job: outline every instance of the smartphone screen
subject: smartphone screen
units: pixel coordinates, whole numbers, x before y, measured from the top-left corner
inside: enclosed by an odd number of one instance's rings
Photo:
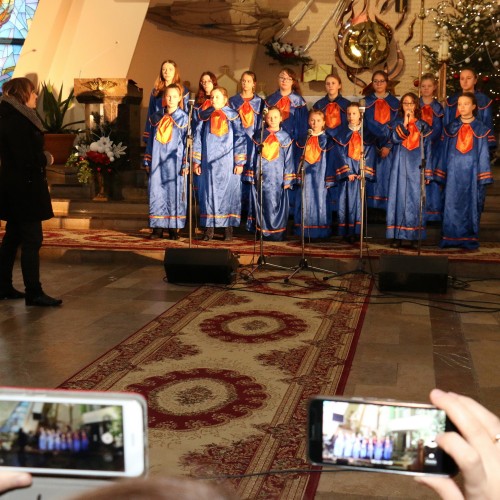
[[[89,475],[112,477],[139,475],[144,472],[144,417],[140,402],[125,398],[107,395],[107,400],[80,393],[77,395],[65,394],[61,397],[36,395],[17,396],[0,394],[0,467],[21,468],[35,473]]]
[[[457,471],[454,461],[437,446],[435,439],[437,434],[450,430],[452,426],[443,411],[429,405],[375,401],[364,402],[341,399],[336,400],[319,398],[311,401],[309,408],[309,458],[314,463],[322,465],[332,465],[374,470],[415,474],[423,473],[427,474],[454,475]]]

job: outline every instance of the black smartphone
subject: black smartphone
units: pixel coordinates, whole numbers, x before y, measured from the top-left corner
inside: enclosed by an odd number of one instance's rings
[[[372,399],[332,397],[316,397],[309,401],[308,414],[308,458],[314,464],[324,466],[337,466],[352,469],[409,474],[429,474],[445,476],[453,476],[459,471],[452,458],[437,446],[435,439],[438,434],[448,431],[456,431],[455,427],[443,411],[429,404],[414,403]]]

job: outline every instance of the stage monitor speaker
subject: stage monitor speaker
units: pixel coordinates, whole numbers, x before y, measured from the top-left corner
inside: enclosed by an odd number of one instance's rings
[[[178,248],[172,248],[165,251],[164,263],[167,280],[174,283],[218,283],[229,284],[233,282],[236,276],[236,272],[239,263],[236,257],[229,249],[193,248],[182,249]]]
[[[381,256],[379,263],[379,289],[382,291],[404,291],[415,292],[446,293],[448,280],[448,257],[398,255],[392,256]]]

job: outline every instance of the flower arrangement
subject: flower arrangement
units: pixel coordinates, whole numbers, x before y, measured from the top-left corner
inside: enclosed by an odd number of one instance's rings
[[[274,39],[265,45],[267,55],[285,65],[290,64],[292,65],[297,64],[311,63],[312,59],[310,57],[305,55],[305,52],[302,46],[296,47],[291,43],[283,42]]]
[[[110,127],[105,125],[99,126],[85,138],[74,147],[74,151],[67,160],[66,166],[76,168],[78,181],[84,184],[88,184],[92,182],[99,176],[108,176],[114,173],[124,165],[126,157],[126,152],[127,146],[123,145],[122,142],[117,143],[112,140]]]

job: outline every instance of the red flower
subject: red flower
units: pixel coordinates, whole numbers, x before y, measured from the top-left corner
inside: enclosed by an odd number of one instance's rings
[[[103,165],[107,165],[111,162],[110,161],[109,157],[104,153],[100,153],[95,151],[88,151],[86,155],[89,160],[95,163],[101,164]]]

